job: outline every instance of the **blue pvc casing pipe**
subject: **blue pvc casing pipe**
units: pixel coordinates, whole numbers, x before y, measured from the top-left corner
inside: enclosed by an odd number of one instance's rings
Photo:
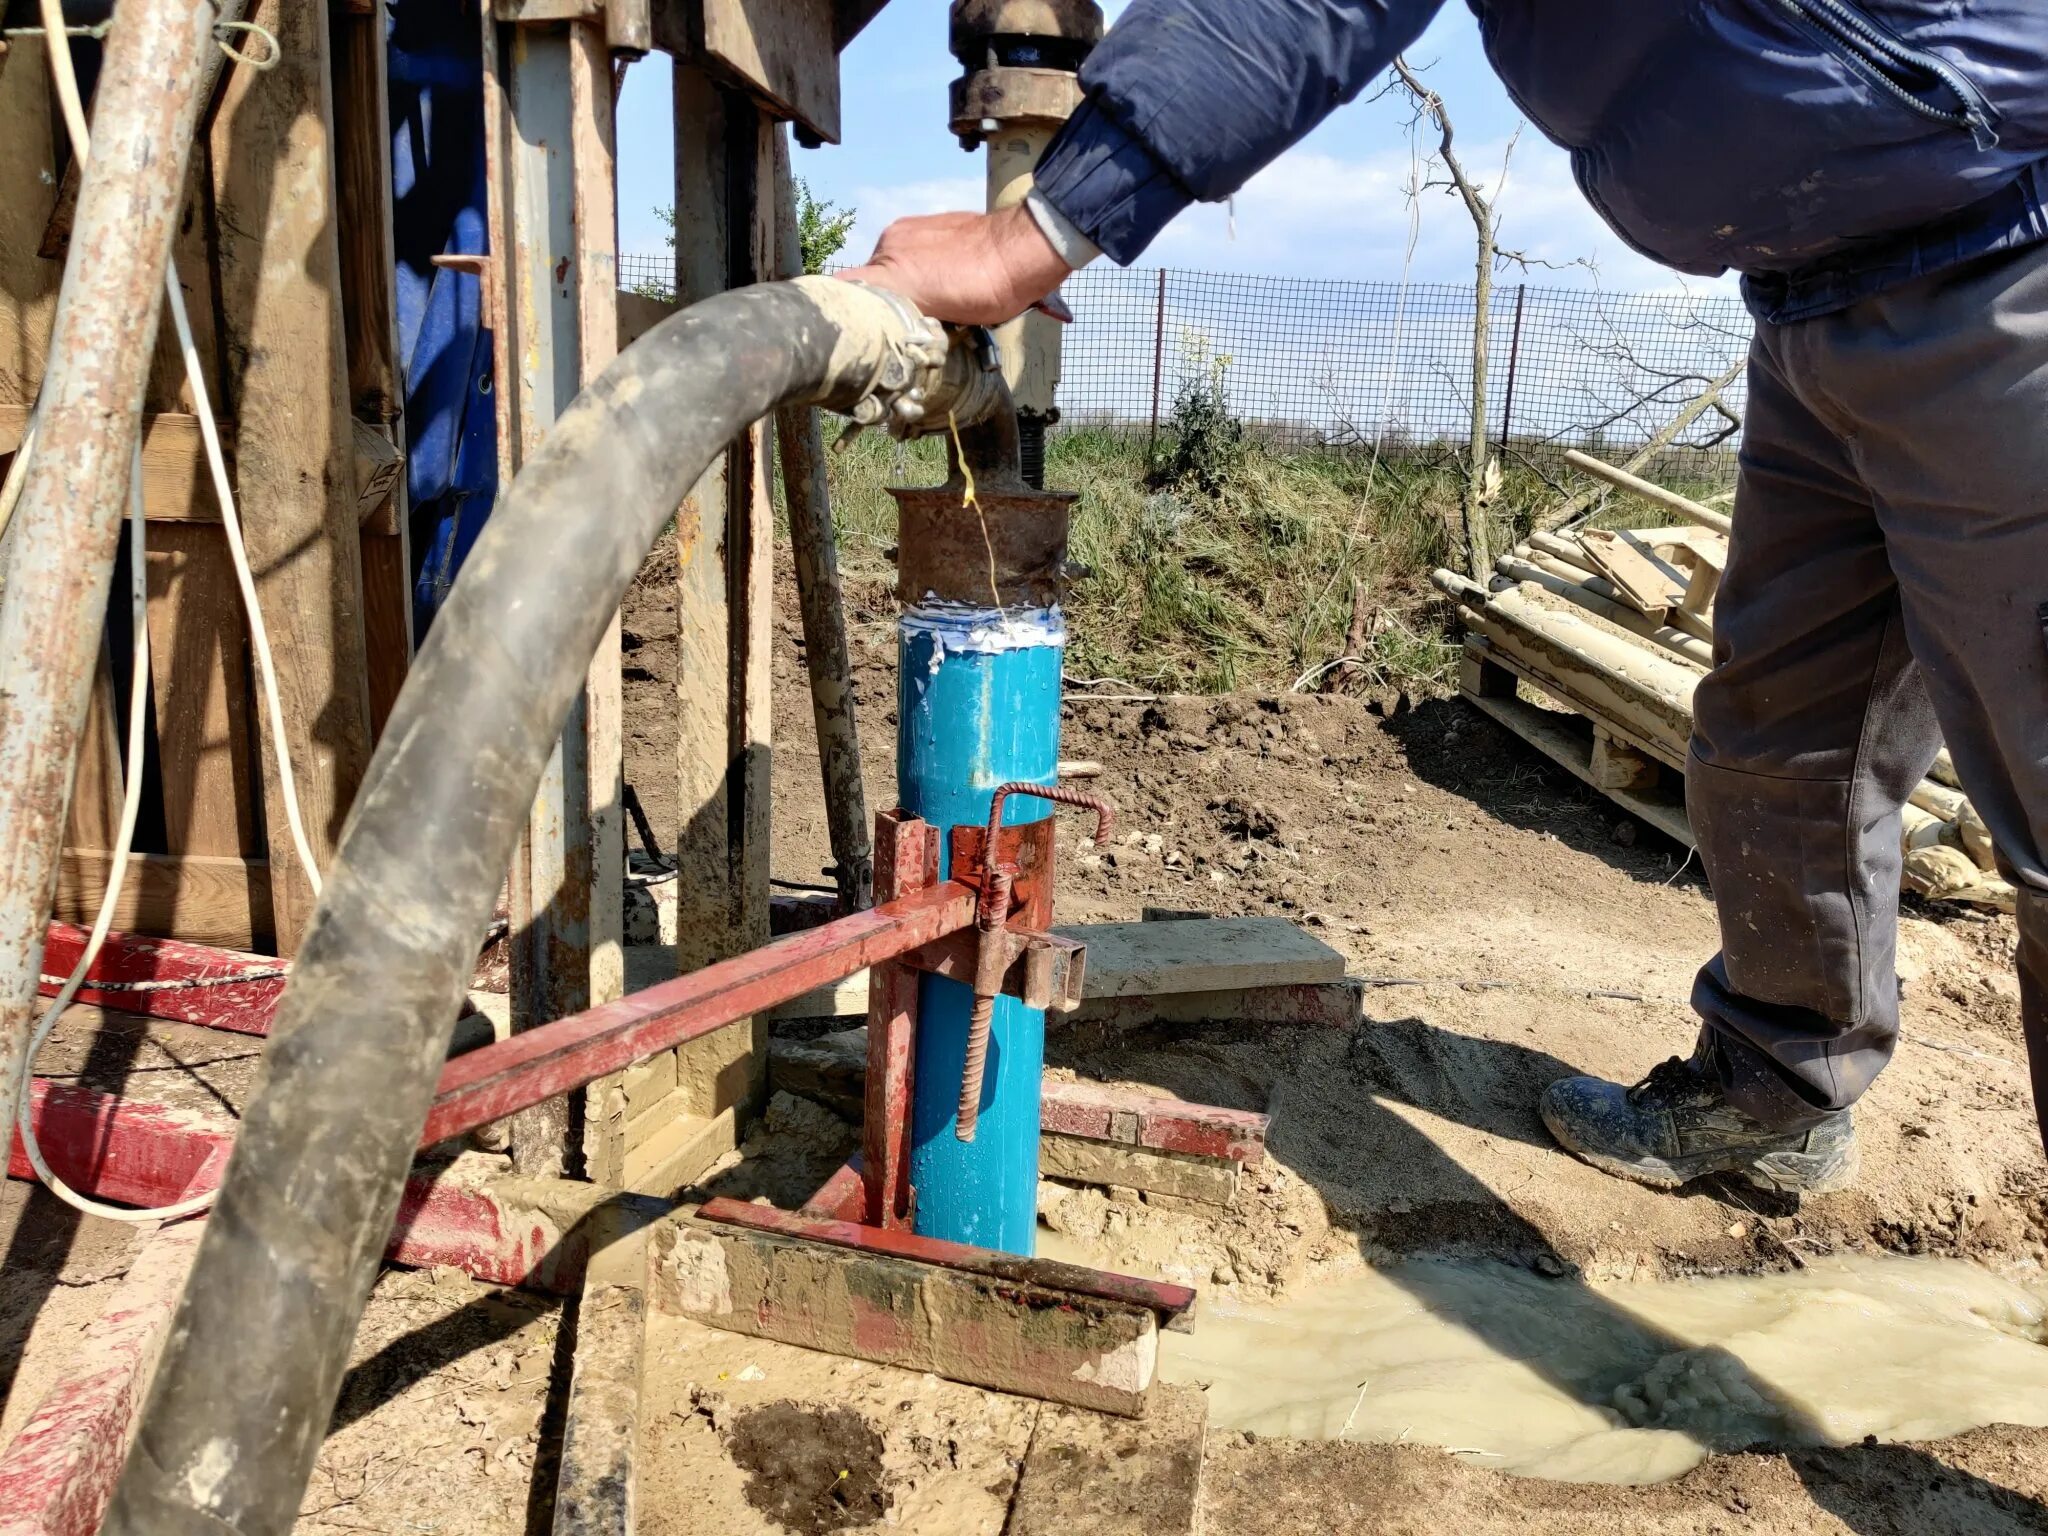
[[[1064,625],[1058,609],[985,609],[929,602],[909,609],[899,623],[898,778],[902,805],[941,833],[941,877],[948,875],[945,833],[952,825],[985,825],[994,789],[1008,781],[1056,783]],[[973,991],[967,985],[927,975],[921,978],[914,1068],[911,1179],[915,1194],[916,1233],[1030,1256],[1035,1245],[1044,1013],[1007,997],[997,998],[975,1141],[962,1143],[954,1132]],[[1044,802],[1021,797],[1005,802],[1006,825],[1042,820],[1051,810]]]

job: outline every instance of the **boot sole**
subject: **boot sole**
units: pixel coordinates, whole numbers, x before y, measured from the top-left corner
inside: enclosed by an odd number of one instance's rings
[[[1814,1195],[1838,1192],[1854,1184],[1860,1161],[1858,1142],[1852,1137],[1840,1151],[1822,1154],[1785,1150],[1752,1157],[1733,1152],[1702,1155],[1675,1161],[1655,1158],[1632,1162],[1577,1147],[1543,1105],[1539,1113],[1558,1144],[1583,1162],[1613,1176],[1657,1189],[1674,1189],[1714,1174],[1730,1174],[1761,1190],[1790,1195]]]

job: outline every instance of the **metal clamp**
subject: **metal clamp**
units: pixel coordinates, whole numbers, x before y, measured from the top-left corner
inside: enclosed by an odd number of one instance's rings
[[[1045,786],[1020,782],[1001,785],[994,793],[985,834],[976,913],[977,946],[973,980],[974,991],[956,1120],[956,1137],[963,1142],[974,1141],[991,1032],[994,999],[1003,992],[1005,977],[1015,956],[1006,926],[1020,869],[1015,859],[1003,857],[1001,841],[1001,821],[1005,800],[1012,796],[1031,796],[1096,812],[1095,844],[1106,847],[1114,823],[1115,809],[1100,796],[1063,786]]]

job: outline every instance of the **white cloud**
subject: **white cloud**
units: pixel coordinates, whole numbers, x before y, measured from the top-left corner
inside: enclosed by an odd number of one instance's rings
[[[1142,258],[1147,265],[1311,278],[1393,280],[1406,268],[1411,282],[1471,283],[1474,254],[1472,225],[1460,199],[1446,189],[1427,187],[1411,200],[1409,186],[1432,175],[1429,162],[1404,144],[1352,158],[1304,148],[1288,152],[1253,179],[1235,200],[1234,213],[1220,205],[1194,205],[1167,229]],[[1500,180],[1507,139],[1474,143],[1462,149],[1461,160],[1493,192],[1502,217],[1500,244],[1540,262],[1524,274],[1510,266],[1497,272],[1497,280],[1551,286],[1596,286],[1612,292],[1713,292],[1732,288],[1732,279],[1710,280],[1681,275],[1638,254],[1604,225],[1576,187],[1566,153],[1527,129],[1514,145],[1504,189]],[[893,184],[862,184],[847,198],[860,214],[846,252],[863,258],[884,226],[899,216],[982,207],[984,180],[972,173]]]
[[[1411,200],[1410,185],[1431,179],[1429,163],[1404,146],[1349,159],[1309,150],[1292,150],[1255,177],[1235,199],[1234,238],[1230,211],[1216,206],[1191,207],[1153,246],[1145,259],[1166,265],[1323,278],[1396,279],[1406,267],[1412,282],[1472,282],[1473,227],[1461,201],[1447,189],[1426,187]],[[1544,285],[1601,287],[1616,292],[1714,289],[1722,284],[1677,273],[1638,254],[1606,227],[1575,186],[1566,152],[1527,131],[1515,145],[1504,188],[1499,180],[1507,141],[1471,144],[1460,153],[1466,168],[1496,194],[1502,246],[1563,270],[1534,266],[1525,280]],[[1524,281],[1512,268],[1505,281]],[[1569,265],[1588,260],[1595,271]]]
[[[859,215],[843,251],[848,260],[866,260],[882,230],[898,218],[939,212],[978,209],[985,205],[985,177],[979,173],[981,162],[978,156],[971,163],[963,153],[962,164],[972,164],[977,174],[927,179],[893,185],[864,184],[855,188],[846,200]]]

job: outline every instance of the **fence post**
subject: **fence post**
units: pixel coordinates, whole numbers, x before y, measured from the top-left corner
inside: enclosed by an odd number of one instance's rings
[[[1147,461],[1149,465],[1153,458],[1159,421],[1163,362],[1163,334],[1167,287],[1168,270],[1162,267],[1157,274],[1155,310],[1155,342],[1151,397],[1150,425],[1148,433]]]
[[[1527,284],[1518,284],[1516,295],[1499,442],[1501,452],[1506,453],[1512,420],[1512,412]]]

